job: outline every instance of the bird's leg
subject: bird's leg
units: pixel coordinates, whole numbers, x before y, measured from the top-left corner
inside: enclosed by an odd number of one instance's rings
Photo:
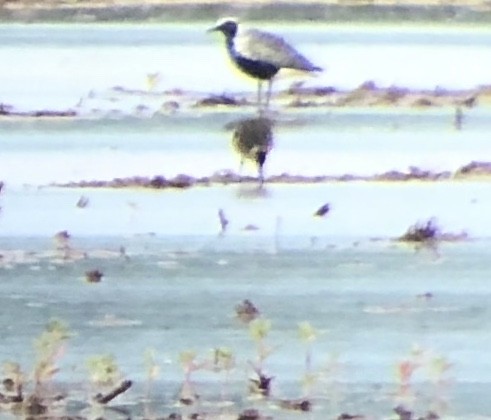
[[[242,182],[242,172],[244,163],[244,159],[242,159],[240,160],[239,171],[239,182]]]
[[[256,155],[256,162],[258,166],[258,180],[261,188],[263,186],[264,182],[264,173],[263,168],[266,158],[267,154],[268,153],[263,150],[259,150]]]
[[[264,181],[264,175],[263,168],[261,165],[259,168],[258,174],[259,182],[259,186],[262,187],[263,187]]]
[[[269,104],[272,92],[272,89],[273,79],[269,79],[271,80],[268,80],[268,87],[266,99],[266,105],[265,107],[266,111],[269,107]]]
[[[260,114],[261,112],[261,101],[262,81],[260,80],[258,80],[257,97],[257,107],[259,111]]]

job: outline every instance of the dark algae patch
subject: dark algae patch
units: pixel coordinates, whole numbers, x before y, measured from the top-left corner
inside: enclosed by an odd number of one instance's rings
[[[405,172],[394,170],[378,174],[366,176],[350,174],[336,175],[318,175],[312,176],[289,174],[272,175],[264,179],[264,183],[273,184],[313,184],[333,182],[358,182],[362,181],[371,182],[440,182],[456,180],[460,181],[473,180],[477,176],[485,180],[491,173],[491,163],[485,162],[472,162],[459,169],[454,173],[449,171],[435,172],[420,169],[416,167],[411,167]],[[156,175],[152,177],[137,176],[121,178],[115,178],[111,180],[86,180],[63,183],[55,183],[50,186],[69,188],[145,188],[158,190],[177,189],[184,189],[194,187],[206,187],[216,185],[222,185],[239,184],[245,182],[257,183],[257,178],[249,176],[241,176],[232,171],[226,170],[216,172],[209,176],[195,177],[184,174],[180,174],[172,178],[167,178],[162,175]],[[321,217],[329,212],[329,204],[318,209],[315,214]]]

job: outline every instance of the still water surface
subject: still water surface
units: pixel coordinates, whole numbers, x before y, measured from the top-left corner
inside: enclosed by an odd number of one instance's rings
[[[305,349],[297,338],[297,322],[308,321],[321,332],[314,346],[314,367],[320,371],[337,359],[337,373],[316,385],[317,406],[309,418],[334,418],[342,412],[362,412],[379,419],[394,407],[394,365],[407,357],[416,345],[429,355],[444,356],[452,365],[445,378],[451,382],[442,396],[448,401],[448,418],[491,414],[489,399],[490,296],[491,202],[488,182],[394,183],[328,183],[317,185],[270,185],[258,195],[255,185],[220,186],[179,191],[64,189],[49,187],[50,183],[140,175],[209,175],[218,170],[237,170],[237,159],[230,151],[225,124],[246,114],[205,112],[133,117],[124,116],[149,98],[137,95],[113,99],[110,89],[115,85],[144,90],[146,73],[157,71],[162,74],[160,90],[183,88],[197,92],[254,92],[254,86],[228,70],[222,44],[197,25],[98,25],[66,26],[32,25],[5,25],[0,28],[0,61],[9,65],[0,67],[0,101],[22,109],[73,107],[83,97],[81,109],[88,112],[94,106],[124,110],[114,118],[89,117],[71,121],[0,121],[0,178],[7,184],[0,198],[0,338],[0,361],[16,359],[29,371],[34,357],[32,341],[51,317],[67,320],[74,335],[61,362],[60,381],[77,382],[87,379],[86,358],[106,352],[114,354],[124,373],[142,387],[145,380],[143,352],[153,346],[163,367],[156,399],[170,412],[181,376],[177,352],[191,348],[205,358],[216,345],[233,348],[240,366],[233,374],[229,397],[245,407],[246,362],[255,356],[246,328],[234,320],[234,305],[249,297],[274,324],[269,340],[276,350],[267,362],[268,373],[275,376],[275,396],[299,397]],[[275,148],[265,170],[270,174],[371,174],[414,166],[432,170],[453,170],[474,160],[491,160],[489,112],[485,109],[470,110],[460,133],[452,128],[453,110],[346,110],[279,112]],[[491,68],[490,31],[469,29],[342,27],[291,27],[267,26],[284,35],[327,71],[310,83],[352,87],[371,79],[382,85],[470,87],[487,82]],[[468,233],[471,240],[416,252],[391,241],[413,223],[435,216],[446,231]],[[72,234],[71,246],[84,258],[74,261],[61,261],[50,237],[65,228]],[[430,406],[427,372],[421,370],[414,376],[421,413]],[[218,378],[200,371],[196,378],[213,401],[219,400]],[[98,267],[105,275],[101,284],[86,284],[84,272]],[[220,237],[217,213],[221,207],[231,222],[227,233]],[[324,219],[314,219],[311,214],[324,202],[332,204],[332,212]],[[82,194],[90,200],[86,209],[75,207]],[[286,412],[271,411],[276,418],[288,419]],[[126,250],[126,258],[119,256],[121,246]],[[329,391],[333,380],[340,385]]]
[[[166,90],[178,88],[197,92],[247,92],[255,90],[254,84],[231,70],[228,64],[222,38],[206,33],[207,26],[201,23],[172,25],[11,25],[0,25],[0,62],[9,64],[0,68],[0,97],[3,102],[12,104],[21,109],[72,107],[91,92],[103,91],[114,86],[123,86],[130,89],[146,89],[146,74],[158,72],[162,75],[159,89]],[[370,79],[382,86],[398,85],[408,87],[441,88],[472,88],[482,84],[488,84],[491,71],[491,32],[489,28],[457,27],[452,29],[429,26],[421,27],[312,25],[286,26],[264,24],[264,28],[282,35],[315,63],[325,69],[324,73],[308,82],[342,88],[353,88]],[[278,83],[278,88],[285,88],[291,83],[291,79]]]

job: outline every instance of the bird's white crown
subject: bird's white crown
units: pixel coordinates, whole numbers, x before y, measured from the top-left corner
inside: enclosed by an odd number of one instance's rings
[[[239,21],[237,17],[229,16],[227,17],[223,17],[218,19],[215,25],[215,27],[218,27],[227,22],[233,22],[238,25],[239,23]]]

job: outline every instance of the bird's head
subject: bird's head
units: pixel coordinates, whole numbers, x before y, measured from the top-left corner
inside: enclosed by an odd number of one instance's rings
[[[207,32],[218,31],[223,33],[227,39],[233,39],[238,31],[238,21],[234,18],[224,18],[218,20],[215,26],[209,29]]]

